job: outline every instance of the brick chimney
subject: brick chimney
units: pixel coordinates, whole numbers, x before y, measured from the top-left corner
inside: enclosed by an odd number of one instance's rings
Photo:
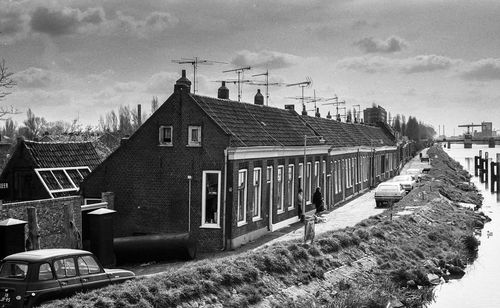
[[[307,113],[305,105],[303,105],[302,115],[305,115],[303,116],[307,115]]]
[[[262,105],[260,106],[264,105],[264,98],[260,91],[260,89],[257,89],[257,92],[255,96],[254,97],[254,104],[257,105]]]
[[[328,111],[328,113],[326,117],[328,119],[332,119],[332,117],[330,113],[330,111]]]
[[[174,87],[174,92],[181,91],[187,91],[188,93],[190,92],[191,82],[190,80],[186,78],[186,70],[182,70],[182,77],[179,79],[177,81]]]
[[[316,108],[316,110],[315,117],[319,117],[317,118],[321,117],[319,110],[319,108]]]
[[[229,89],[226,87],[225,82],[226,81],[222,81],[222,85],[221,86],[218,90],[218,96],[216,96],[220,99],[229,99]]]

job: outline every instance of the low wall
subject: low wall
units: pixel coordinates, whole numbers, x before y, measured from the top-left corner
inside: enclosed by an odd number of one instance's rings
[[[28,251],[34,247],[33,242],[39,240],[39,248],[81,248],[81,239],[82,221],[81,208],[82,200],[80,196],[72,196],[63,198],[36,200],[4,204],[0,205],[0,221],[11,218],[27,221],[28,223],[25,228],[26,248]],[[28,216],[28,208],[34,208],[36,219]],[[35,221],[38,228],[36,230]]]

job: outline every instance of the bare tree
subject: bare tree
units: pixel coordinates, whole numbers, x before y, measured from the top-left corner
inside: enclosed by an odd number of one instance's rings
[[[9,72],[8,68],[6,67],[5,60],[0,61],[0,100],[1,100],[11,93],[10,89],[11,89],[16,85],[15,81],[11,78],[14,73]],[[10,108],[0,107],[0,119],[2,119],[5,115],[18,113],[12,106],[8,107]]]
[[[38,117],[30,110],[32,109],[28,109],[27,114],[27,118],[24,122],[25,128],[24,135],[27,139],[32,140],[35,138],[39,137],[44,129],[45,129],[47,125],[47,121],[42,117]]]
[[[151,114],[153,114],[158,108],[158,98],[157,96],[153,96],[153,98],[151,104]]]

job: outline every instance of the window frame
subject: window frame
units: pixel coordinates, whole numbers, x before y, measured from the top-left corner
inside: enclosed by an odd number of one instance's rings
[[[201,147],[202,143],[202,127],[198,125],[192,125],[188,126],[188,140],[187,147]],[[194,141],[192,140],[193,130],[199,131],[198,132],[198,141]]]
[[[280,214],[284,212],[285,208],[285,204],[284,199],[285,195],[284,191],[285,189],[285,183],[284,179],[285,175],[284,165],[278,165],[277,170],[277,184],[278,192],[277,194],[278,198],[277,209],[277,213]],[[281,177],[280,174],[280,169],[281,171]]]
[[[306,167],[306,172],[305,179],[306,189],[304,189],[304,190],[306,194],[305,199],[306,197],[306,204],[311,204],[312,202],[312,164],[311,162],[307,162]]]
[[[253,169],[252,186],[253,190],[252,207],[252,221],[257,221],[262,220],[262,168],[260,167],[256,167]],[[256,185],[256,172],[258,172],[258,184],[256,188]],[[255,210],[257,210],[257,215],[255,215]]]
[[[201,223],[200,228],[210,228],[217,229],[221,228],[220,222],[221,200],[221,189],[222,191],[221,185],[222,185],[221,181],[222,177],[221,175],[221,171],[217,170],[203,170],[202,173],[202,208]],[[217,209],[216,213],[218,218],[216,223],[206,223],[206,212],[207,180],[207,174],[216,174],[218,183],[217,190]]]
[[[240,169],[238,170],[237,189],[237,225],[238,227],[247,224],[246,216],[247,200],[248,173],[248,169]],[[244,181],[242,190],[243,192],[243,200],[240,200],[240,174],[244,175]],[[242,205],[243,216],[243,220],[239,220],[240,214],[240,205]],[[243,202],[242,204],[239,202]]]
[[[159,146],[164,146],[169,147],[173,146],[173,126],[171,125],[161,125],[159,128]],[[164,141],[165,137],[164,130],[165,129],[168,128],[170,129],[170,142],[168,142]]]
[[[82,179],[83,180],[85,178],[80,171],[80,169],[86,169],[90,174],[91,170],[88,166],[79,166],[75,167],[70,167],[48,168],[35,168],[34,171],[51,198],[55,198],[54,194],[58,193],[71,192],[77,192],[79,189],[79,183],[75,183],[67,171],[72,170],[76,170]],[[61,188],[59,189],[50,189],[41,174],[41,172],[49,172],[56,181]],[[55,175],[52,171],[62,171],[69,181],[72,187],[70,188],[62,188],[60,181]]]
[[[293,164],[289,164],[287,170],[287,196],[289,197],[288,204],[288,208],[286,209],[290,210],[294,209],[295,205],[295,177],[295,165]]]

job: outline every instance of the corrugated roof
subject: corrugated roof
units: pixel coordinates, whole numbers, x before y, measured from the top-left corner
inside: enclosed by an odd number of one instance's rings
[[[326,143],[335,147],[372,146],[395,145],[390,139],[380,128],[361,124],[345,123],[339,122],[329,119],[305,116],[300,116],[294,111],[221,99],[189,94],[190,98],[202,108],[219,126],[222,130],[230,136],[230,145],[237,147],[264,146],[299,146],[304,144],[304,136],[322,135],[326,139]],[[308,144],[318,144],[319,140],[309,139]]]
[[[57,168],[68,167],[87,166],[92,170],[103,161],[102,160],[91,142],[45,142],[23,141],[23,145],[25,149],[29,154],[38,168]]]

